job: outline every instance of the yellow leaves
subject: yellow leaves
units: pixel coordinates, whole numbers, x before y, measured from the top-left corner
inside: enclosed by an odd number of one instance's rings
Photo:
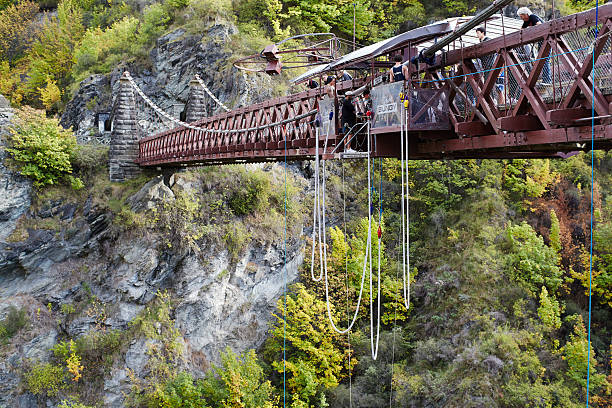
[[[74,341],[70,340],[70,348],[71,352],[70,356],[66,360],[66,366],[68,371],[72,376],[72,382],[78,382],[82,375],[84,368],[81,362],[81,357],[76,353]]]
[[[15,5],[12,5],[0,12],[0,59],[12,61],[19,55],[27,43],[28,30],[30,30],[30,21],[35,16],[38,11],[38,5],[31,1],[22,1]]]
[[[560,317],[561,309],[559,303],[554,296],[549,296],[546,287],[542,286],[540,297],[540,305],[537,311],[539,316],[545,327],[549,330],[555,330],[561,328],[561,321]]]
[[[51,77],[47,77],[46,84],[45,88],[37,88],[40,94],[41,100],[46,109],[50,110],[52,106],[61,100],[61,92],[56,82]]]

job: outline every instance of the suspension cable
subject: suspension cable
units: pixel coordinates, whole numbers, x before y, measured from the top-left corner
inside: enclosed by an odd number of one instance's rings
[[[200,85],[204,90],[213,100],[215,102],[222,108],[227,112],[231,110],[217,98],[215,96],[206,86],[203,81],[197,73],[194,78],[198,81]]]

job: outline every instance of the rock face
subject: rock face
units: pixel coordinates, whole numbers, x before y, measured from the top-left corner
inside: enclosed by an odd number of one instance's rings
[[[269,79],[263,76],[247,75],[233,68],[230,63],[231,52],[226,46],[237,31],[233,25],[225,23],[217,23],[207,28],[203,35],[188,35],[182,28],[159,38],[150,55],[151,67],[147,69],[131,64],[117,68],[110,75],[94,75],[82,82],[79,89],[67,106],[61,120],[63,127],[72,127],[80,143],[91,142],[109,143],[110,137],[110,129],[106,132],[99,131],[112,109],[114,96],[118,91],[119,85],[118,81],[124,70],[129,70],[134,80],[147,96],[163,109],[175,117],[179,119],[188,101],[189,85],[195,74],[199,74],[206,85],[217,98],[230,107],[237,107],[261,101],[270,97]],[[159,128],[159,124],[152,120],[151,113],[141,109],[139,121],[146,131],[153,126]],[[222,110],[214,101],[207,97],[205,105],[205,115],[212,115]]]
[[[106,329],[125,330],[129,324],[161,290],[167,289],[175,298],[174,318],[186,351],[185,369],[201,374],[227,345],[238,352],[261,345],[269,328],[276,302],[283,292],[286,275],[290,283],[296,279],[303,255],[300,240],[295,240],[287,247],[287,270],[283,268],[283,248],[273,243],[252,243],[241,257],[233,260],[225,248],[205,247],[197,254],[179,252],[169,248],[162,237],[153,235],[135,236],[118,232],[110,211],[96,205],[91,196],[84,202],[72,202],[59,198],[32,209],[32,185],[5,166],[5,152],[0,149],[0,321],[12,306],[27,311],[28,324],[5,348],[0,347],[0,407],[55,407],[59,401],[38,397],[23,391],[21,375],[25,366],[33,361],[46,361],[51,357],[50,348],[59,341],[84,335],[101,324],[96,317],[82,311],[69,319],[64,311],[93,297],[107,308],[103,324]],[[236,30],[232,25],[214,23],[201,35],[188,35],[180,29],[160,38],[150,55],[151,67],[145,69],[134,64],[119,67],[107,75],[94,75],[83,81],[61,118],[62,126],[73,128],[80,143],[109,143],[110,132],[103,122],[110,114],[123,70],[129,70],[138,86],[160,107],[178,118],[187,103],[190,82],[197,73],[213,93],[228,106],[235,107],[260,101],[270,97],[268,78],[242,74],[230,66],[227,44]],[[146,339],[135,339],[117,359],[99,389],[94,390],[108,407],[122,407],[131,385],[128,368],[141,376],[148,360]],[[153,178],[127,201],[127,206],[136,213],[149,210],[194,188],[188,181],[172,176],[168,186],[162,177]],[[0,137],[5,131],[12,113],[6,100],[0,97]],[[205,115],[217,113],[222,109],[206,96],[204,103]],[[138,126],[156,129],[157,123],[139,113]],[[21,216],[34,227],[20,227],[20,234],[13,233]]]
[[[185,350],[185,368],[199,375],[217,361],[220,351],[228,346],[239,352],[262,345],[273,318],[271,314],[284,290],[285,274],[282,243],[252,243],[235,263],[231,261],[229,253],[222,247],[202,247],[199,253],[183,253],[168,247],[161,236],[117,233],[113,227],[112,214],[98,208],[89,199],[84,203],[68,203],[61,200],[51,201],[35,211],[30,210],[27,216],[39,219],[63,218],[68,223],[58,231],[30,229],[23,242],[8,242],[0,238],[0,320],[11,305],[27,310],[30,325],[12,340],[9,349],[0,350],[0,407],[32,407],[55,406],[56,401],[44,401],[20,390],[22,366],[32,360],[46,361],[50,356],[49,348],[61,340],[82,336],[101,323],[91,313],[76,313],[77,317],[66,319],[62,314],[64,305],[77,305],[92,295],[107,307],[103,325],[108,329],[125,330],[133,319],[155,298],[158,291],[169,290],[175,304],[173,317]],[[131,386],[128,369],[139,375],[146,373],[148,339],[136,338],[116,360],[99,391],[105,407],[123,407],[125,397]],[[172,188],[165,184],[163,177],[154,177],[128,199],[127,204],[136,211],[143,211],[173,200],[176,194],[195,188],[193,184],[176,175],[171,177]],[[288,247],[287,276],[289,284],[296,279],[304,256],[300,241],[294,238]],[[28,209],[29,197],[18,210],[23,213]]]
[[[3,135],[7,132],[11,117],[13,113],[7,100],[0,94],[0,240],[6,239],[14,229],[17,219],[26,211],[30,204],[31,183],[6,167],[5,160],[7,154],[2,147],[5,143]]]

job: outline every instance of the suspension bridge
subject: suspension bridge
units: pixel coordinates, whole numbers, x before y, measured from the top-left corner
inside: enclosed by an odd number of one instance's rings
[[[346,158],[347,141],[354,140],[351,150],[364,151],[370,138],[371,157],[400,157],[401,137],[405,137],[409,159],[522,158],[565,157],[573,152],[590,149],[591,125],[594,120],[595,149],[612,148],[612,3],[599,7],[597,19],[595,9],[552,20],[526,29],[519,28],[522,21],[494,15],[484,21],[489,39],[479,43],[471,32],[448,41],[427,59],[421,57],[443,38],[458,32],[470,19],[449,19],[412,30],[376,44],[361,48],[316,67],[296,79],[297,84],[316,78],[322,86],[248,106],[230,109],[215,98],[199,77],[192,80],[190,98],[183,121],[164,111],[143,93],[129,73],[124,73],[112,113],[111,160],[111,180],[122,180],[136,174],[144,167],[183,166],[287,160],[311,160],[318,155],[327,158]],[[342,130],[341,99],[347,93],[356,93],[355,106],[363,106],[361,120],[346,136]],[[394,55],[401,55],[408,70],[406,82],[385,82]],[[355,78],[334,83],[332,92],[323,86],[325,75],[345,71],[355,72]],[[222,113],[205,118],[203,98],[211,97],[224,108]],[[359,95],[365,85],[372,90],[369,102]]]

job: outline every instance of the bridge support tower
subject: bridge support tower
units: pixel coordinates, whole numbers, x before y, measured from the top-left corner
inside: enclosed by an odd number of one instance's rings
[[[120,182],[136,177],[141,174],[141,169],[137,162],[139,155],[139,133],[137,125],[137,115],[135,101],[134,91],[125,73],[120,79],[120,85],[115,108],[113,123],[113,129],[111,135],[109,158],[109,176],[111,181]]]
[[[198,81],[194,77],[189,84],[190,89],[186,106],[185,117],[185,121],[188,123],[192,123],[202,119],[206,117],[206,107],[205,98],[206,98],[204,90]]]

